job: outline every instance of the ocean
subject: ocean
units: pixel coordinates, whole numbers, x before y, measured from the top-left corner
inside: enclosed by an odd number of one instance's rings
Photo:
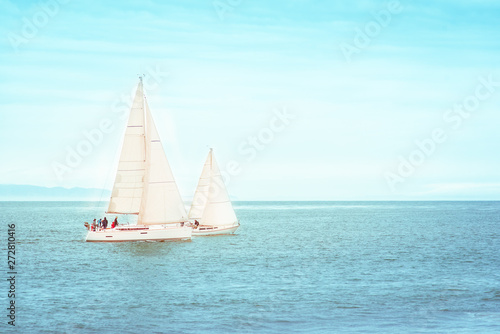
[[[14,333],[500,333],[500,202],[235,202],[234,206],[241,225],[235,235],[194,238],[190,241],[174,242],[86,243],[83,221],[91,221],[104,212],[103,203],[85,202],[1,202],[2,232],[1,243],[4,275],[8,280],[7,254],[8,224],[15,224],[16,251],[15,256],[15,327],[8,325],[9,283],[5,278],[0,286],[2,317],[0,333]]]

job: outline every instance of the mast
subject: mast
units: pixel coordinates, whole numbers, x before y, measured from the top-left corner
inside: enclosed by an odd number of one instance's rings
[[[145,161],[145,171],[143,181],[143,190],[142,195],[141,204],[138,216],[137,224],[140,225],[142,222],[145,211],[145,205],[148,194],[148,189],[147,185],[149,181],[149,177],[150,151],[150,145],[148,145],[149,141],[149,125],[146,121],[146,112],[145,114],[146,98],[143,90],[142,103],[143,101],[143,123],[145,124],[144,139]],[[143,83],[142,76],[139,76],[140,84],[142,87]]]

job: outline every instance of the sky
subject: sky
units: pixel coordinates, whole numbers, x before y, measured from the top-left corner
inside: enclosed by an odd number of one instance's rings
[[[351,1],[260,0],[84,1],[74,0],[0,1],[0,153],[0,184],[26,184],[51,187],[81,187],[111,189],[131,98],[138,82],[138,75],[143,73],[147,98],[171,166],[184,199],[192,197],[209,147],[213,147],[233,200],[500,200],[500,109],[500,2],[492,0],[390,1],[355,0]]]

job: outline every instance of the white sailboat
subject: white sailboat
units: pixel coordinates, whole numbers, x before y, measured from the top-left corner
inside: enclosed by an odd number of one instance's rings
[[[189,218],[200,224],[193,228],[193,236],[199,236],[225,234],[233,234],[240,225],[233,208],[219,168],[211,148],[204,165],[189,213]]]
[[[177,240],[190,239],[192,234],[192,227],[188,227],[183,223],[188,221],[188,216],[161,143],[159,136],[143,92],[142,77],[140,79],[128,121],[115,180],[108,208],[107,214],[124,214],[137,215],[137,225],[120,225],[114,228],[98,229],[90,228],[86,238],[87,242],[105,242],[155,240]]]

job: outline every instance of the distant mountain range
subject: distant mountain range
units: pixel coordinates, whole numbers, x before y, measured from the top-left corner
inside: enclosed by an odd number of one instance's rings
[[[0,185],[0,201],[88,201],[105,199],[108,200],[111,192],[110,190],[106,190],[93,188],[81,188],[77,187],[73,188],[53,187],[44,187],[28,185]]]

